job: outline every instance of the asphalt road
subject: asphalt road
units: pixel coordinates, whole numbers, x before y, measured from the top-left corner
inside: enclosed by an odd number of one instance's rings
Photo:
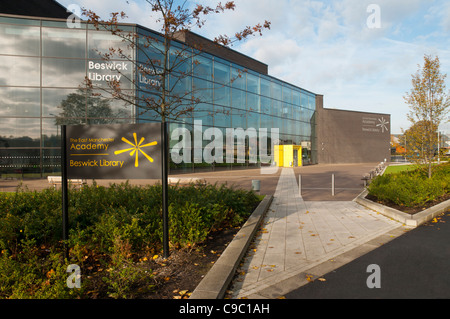
[[[437,219],[437,222],[430,222],[410,231],[399,237],[324,276],[322,280],[317,279],[300,288],[285,295],[286,299],[395,299],[450,299],[450,211]],[[368,269],[369,265],[379,265],[379,270]],[[380,287],[368,288],[367,281],[371,285],[379,283]]]

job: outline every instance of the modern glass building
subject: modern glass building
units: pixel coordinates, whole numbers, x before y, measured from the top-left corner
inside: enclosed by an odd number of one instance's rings
[[[66,22],[70,13],[54,0],[17,0],[0,2],[0,170],[1,177],[14,176],[42,177],[60,173],[60,125],[131,123],[139,123],[161,121],[160,115],[142,105],[143,98],[152,96],[151,87],[160,85],[157,74],[142,74],[148,60],[162,60],[162,55],[144,43],[131,47],[119,36],[107,31],[98,30],[92,25],[82,21],[76,26]],[[182,138],[171,136],[177,128],[188,128],[192,140],[199,129],[201,136],[209,127],[222,131],[224,146],[227,128],[257,129],[266,128],[269,133],[272,128],[279,128],[278,143],[284,145],[291,145],[290,149],[298,150],[297,161],[302,164],[376,162],[389,158],[390,128],[390,115],[347,111],[323,108],[323,96],[269,76],[267,65],[226,47],[214,45],[212,41],[192,33],[180,33],[169,56],[170,63],[176,63],[177,51],[183,51],[185,59],[165,82],[175,95],[182,96],[184,105],[194,109],[170,121],[170,146],[179,145]],[[245,141],[235,139],[234,144],[245,149],[244,161],[234,153],[235,160],[210,162],[196,158],[199,147],[204,149],[211,141],[203,138],[201,146],[190,140],[183,152],[190,152],[191,161],[171,161],[171,172],[191,172],[201,170],[236,169],[261,166],[261,159],[251,160],[250,155],[255,147],[246,137]],[[135,24],[123,24],[120,29],[143,36],[160,37],[158,33]],[[127,96],[127,100],[114,98],[108,88],[110,81],[120,82],[120,88]],[[111,48],[122,52],[122,56],[116,54],[106,61],[103,56]],[[194,49],[199,44],[203,47],[201,51]],[[181,71],[186,76],[176,77]]]
[[[122,90],[129,90],[131,94],[139,95],[134,80],[144,82],[136,68],[138,64],[123,59],[103,60],[100,53],[108,52],[109,48],[122,48],[130,56],[140,60],[140,50],[131,50],[121,38],[106,31],[99,31],[87,23],[81,23],[79,28],[69,28],[66,19],[19,16],[0,14],[0,169],[2,174],[18,174],[43,176],[60,172],[60,125],[128,123],[136,123],[160,120],[155,112],[145,111],[138,106],[110,97],[101,89],[107,87],[107,82],[115,79],[120,80]],[[267,75],[267,66],[224,47],[222,52],[212,54],[204,52],[192,57],[191,74],[178,84],[179,90],[198,92],[201,96],[195,110],[170,123],[170,130],[183,126],[193,129],[194,120],[201,120],[203,129],[210,127],[225,128],[280,128],[279,135],[281,144],[303,145],[303,163],[315,163],[314,132],[315,94]],[[259,163],[243,163],[183,163],[179,165],[172,164],[171,168],[192,171],[196,169],[208,169],[248,167]],[[142,34],[159,34],[138,25],[123,25],[126,30]],[[93,85],[93,89],[83,86],[87,77]],[[180,41],[178,46],[187,44]]]

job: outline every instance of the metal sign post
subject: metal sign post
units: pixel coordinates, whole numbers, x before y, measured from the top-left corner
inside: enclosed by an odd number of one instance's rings
[[[69,206],[68,191],[67,166],[67,149],[66,130],[66,126],[62,124],[61,129],[61,175],[62,206],[62,237],[64,246],[65,254],[65,258],[69,258],[69,251],[67,241],[69,238],[69,229],[68,222],[69,224],[68,210]]]
[[[167,122],[161,122],[161,155],[162,163],[161,167],[162,171],[162,204],[163,226],[163,258],[169,258],[169,240],[168,217],[168,173],[169,163],[168,156],[169,152],[168,137],[168,127]]]

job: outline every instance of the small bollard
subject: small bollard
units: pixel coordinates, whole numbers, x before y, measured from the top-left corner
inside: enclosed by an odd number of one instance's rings
[[[260,180],[252,180],[252,190],[257,191],[255,192],[260,192]]]
[[[299,196],[303,195],[302,194],[302,188],[301,175],[299,175],[298,188],[299,186]]]
[[[332,196],[335,196],[335,177],[333,173],[332,176]]]

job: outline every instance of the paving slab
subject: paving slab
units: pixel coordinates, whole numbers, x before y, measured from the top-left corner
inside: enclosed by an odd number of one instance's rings
[[[283,168],[270,206],[264,219],[261,227],[243,260],[228,291],[232,298],[277,298],[295,288],[305,284],[314,277],[320,276],[385,243],[411,229],[401,223],[387,217],[363,206],[353,201],[306,201],[300,196],[295,171],[289,168]]]

